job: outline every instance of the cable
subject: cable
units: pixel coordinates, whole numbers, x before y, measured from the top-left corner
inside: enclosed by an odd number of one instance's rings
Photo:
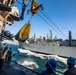
[[[57,30],[63,34],[63,36],[67,38],[63,33],[56,25],[49,16],[45,13],[45,10],[44,13],[41,10],[40,11],[57,28]],[[36,13],[50,26],[59,34],[45,19],[41,17],[38,13]],[[31,3],[32,1],[30,0]],[[45,13],[45,14],[44,13]]]
[[[17,0],[16,0],[20,5],[24,5],[22,3]]]
[[[47,24],[51,27],[60,35],[62,34],[58,33],[61,32],[63,35],[64,36],[66,37],[63,33],[56,25],[52,20],[47,14],[45,11],[43,13],[40,9],[40,11],[47,19],[48,20],[57,28],[57,30],[50,25],[44,18],[37,13]],[[21,3],[17,0],[17,2],[22,5],[24,4]],[[31,0],[29,1],[33,2]],[[58,30],[59,32],[56,31]]]
[[[56,25],[53,21],[46,13],[44,14],[41,10],[40,11],[66,37],[62,31]],[[46,14],[46,15],[45,14]],[[47,15],[47,16],[46,15]],[[48,17],[47,17],[48,16]]]
[[[52,27],[44,18],[37,13],[48,25],[53,28],[56,32],[63,37],[59,32],[57,32],[57,30]]]

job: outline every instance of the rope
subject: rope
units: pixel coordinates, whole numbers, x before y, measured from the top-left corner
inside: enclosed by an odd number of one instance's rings
[[[32,14],[28,22],[29,24],[34,14]]]
[[[17,1],[20,5],[24,5],[21,3],[17,0]]]

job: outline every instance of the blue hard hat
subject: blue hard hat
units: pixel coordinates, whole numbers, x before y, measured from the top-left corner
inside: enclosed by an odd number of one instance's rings
[[[54,68],[56,68],[56,64],[57,64],[55,59],[51,59],[47,61],[48,65],[52,68],[53,71],[57,70]]]
[[[76,64],[75,59],[72,57],[68,57],[67,63],[68,62],[72,64]]]

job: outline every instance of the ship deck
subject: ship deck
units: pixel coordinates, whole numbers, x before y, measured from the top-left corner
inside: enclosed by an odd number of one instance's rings
[[[12,67],[12,65],[10,65],[4,64],[1,71],[0,70],[0,75],[28,75],[30,74],[26,74],[24,71],[20,70],[17,70]],[[32,74],[35,75],[40,75],[38,74],[34,73],[36,74]]]
[[[0,75],[28,75],[26,74],[22,71],[20,70],[16,70],[10,66],[9,67],[6,65],[4,65],[1,72],[0,71]]]

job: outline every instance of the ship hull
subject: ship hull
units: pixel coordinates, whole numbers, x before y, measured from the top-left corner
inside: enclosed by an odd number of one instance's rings
[[[54,43],[40,43],[42,42],[38,43],[34,43],[32,44],[24,42],[23,44],[23,42],[19,42],[19,43],[21,47],[21,48],[30,50],[31,51],[41,53],[48,54],[52,54],[64,57],[70,57],[70,56],[75,58],[76,60],[76,47],[62,46],[55,45]]]

